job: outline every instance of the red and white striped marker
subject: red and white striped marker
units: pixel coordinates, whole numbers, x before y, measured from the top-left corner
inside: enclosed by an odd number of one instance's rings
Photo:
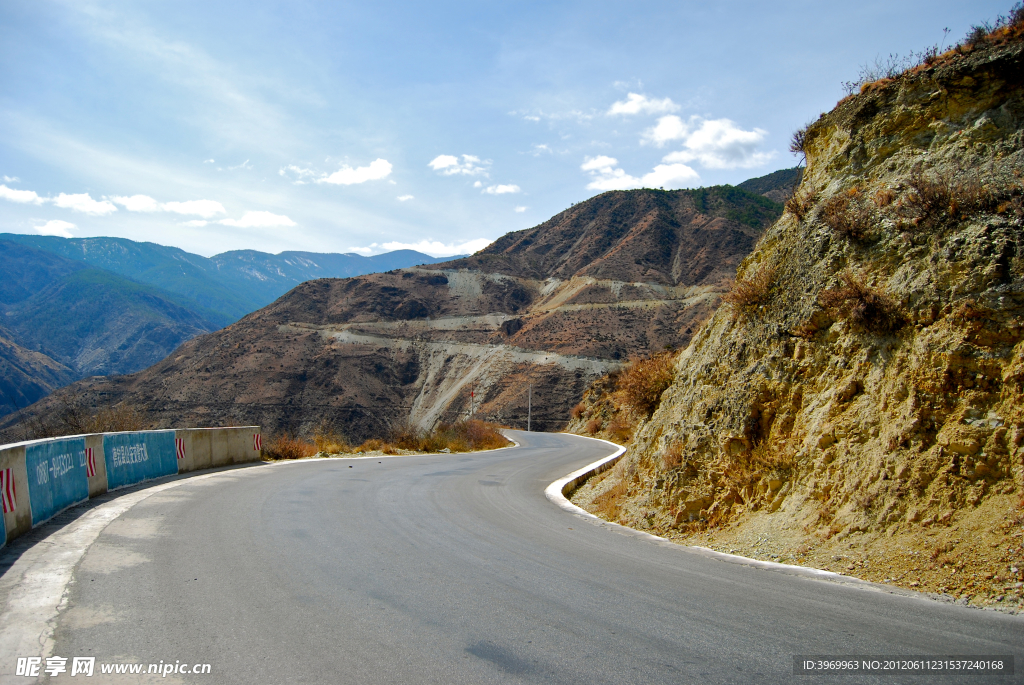
[[[10,513],[15,511],[16,505],[16,492],[12,468],[0,470],[0,499],[2,499],[2,508],[4,513]]]
[[[261,434],[258,433],[253,435],[253,439],[254,451],[260,451],[262,446],[261,439]]]
[[[87,477],[91,478],[96,476],[96,465],[94,453],[94,448],[85,448],[87,464]]]
[[[175,442],[177,458],[179,460],[185,459],[185,447],[183,438],[175,438]]]

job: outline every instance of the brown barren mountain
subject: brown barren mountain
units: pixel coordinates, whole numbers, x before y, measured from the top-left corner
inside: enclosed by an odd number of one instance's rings
[[[730,285],[736,268],[762,232],[781,212],[780,206],[760,196],[728,187],[675,191],[643,190],[608,192],[574,206],[535,228],[508,234],[474,256],[445,263],[345,279],[307,281],[267,307],[222,330],[191,340],[158,364],[130,376],[85,379],[5,421],[4,435],[18,438],[18,421],[51,414],[72,396],[94,408],[125,402],[141,406],[158,426],[257,422],[268,432],[307,433],[328,426],[354,440],[378,436],[407,421],[424,428],[475,411],[479,417],[525,427],[531,386],[534,429],[562,427],[587,385],[631,356],[684,345]]]

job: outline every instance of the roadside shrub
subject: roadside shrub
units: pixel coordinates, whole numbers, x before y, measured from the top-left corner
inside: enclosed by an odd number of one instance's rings
[[[805,191],[803,192],[795,192],[785,203],[785,208],[796,217],[799,221],[803,221],[813,207],[817,197],[816,193],[812,191]]]
[[[570,412],[571,417],[574,419],[579,419],[583,414],[585,410],[583,403],[579,403],[574,406]]]
[[[798,156],[802,161],[806,162],[806,150],[808,139],[808,130],[810,123],[802,128],[794,132],[791,138],[789,146],[789,151],[793,154]]]
[[[859,189],[854,188],[847,192],[831,197],[822,204],[819,215],[822,221],[838,234],[844,238],[858,241],[865,240],[869,235],[873,219],[873,212],[866,204],[861,202]]]
[[[902,327],[906,321],[898,306],[882,293],[871,288],[861,279],[849,272],[844,272],[840,277],[843,285],[835,288],[823,290],[818,297],[819,303],[830,315],[847,320],[860,327],[878,333],[891,333]]]
[[[752,268],[748,268],[743,277],[736,280],[730,292],[723,296],[723,301],[730,305],[736,314],[743,311],[752,311],[768,303],[777,275],[777,266],[760,264]]]
[[[428,437],[436,451],[446,447],[453,452],[459,452],[501,448],[510,443],[499,431],[498,425],[474,419],[452,423],[443,423],[437,426],[433,432]]]
[[[648,358],[635,360],[623,371],[618,380],[617,385],[625,404],[642,416],[649,417],[655,410],[660,402],[662,394],[671,384],[675,376],[675,354],[671,352],[664,352]]]
[[[309,458],[315,455],[318,451],[316,445],[299,438],[284,433],[267,442],[262,449],[262,455],[266,458],[278,460],[289,460]]]
[[[591,434],[595,434],[601,429],[602,423],[601,419],[594,418],[589,421],[586,425],[585,429],[587,433]]]
[[[977,178],[971,177],[956,179],[947,174],[926,174],[918,167],[908,176],[908,183],[912,190],[905,199],[904,205],[917,213],[916,222],[933,223],[944,217],[955,219],[969,216],[983,212],[996,210],[1012,194],[1008,188],[998,192],[984,186]]]
[[[881,188],[874,194],[874,202],[879,208],[889,206],[895,199],[895,192],[889,188]]]

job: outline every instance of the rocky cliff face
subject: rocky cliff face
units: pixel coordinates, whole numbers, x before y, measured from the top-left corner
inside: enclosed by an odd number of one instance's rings
[[[630,357],[685,345],[730,286],[736,267],[783,208],[760,196],[727,186],[697,190],[608,192],[573,207],[537,227],[507,235],[471,258],[347,279],[324,279],[306,282],[272,304],[221,331],[192,340],[158,364],[133,376],[85,380],[5,422],[7,436],[18,432],[12,425],[33,415],[45,415],[71,393],[97,407],[124,400],[141,406],[161,425],[215,425],[230,422],[258,422],[268,432],[308,433],[325,423],[355,441],[385,435],[393,425],[409,421],[423,428],[473,412],[478,416],[525,428],[532,385],[532,428],[561,429],[587,385]]]
[[[783,217],[766,232],[739,270],[736,287],[679,358],[676,377],[651,420],[643,423],[623,461],[576,493],[578,503],[633,526],[750,555],[810,564],[980,601],[1020,601],[1024,476],[1024,151],[1024,50],[1016,29],[1006,29],[978,47],[951,52],[891,80],[869,84],[805,130],[806,172]],[[584,432],[592,409],[586,406],[573,428]]]

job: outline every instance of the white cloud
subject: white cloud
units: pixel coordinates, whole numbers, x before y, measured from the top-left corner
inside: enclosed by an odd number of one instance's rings
[[[643,133],[641,139],[642,144],[650,143],[655,145],[661,147],[668,142],[685,139],[690,132],[690,127],[677,116],[673,115],[668,115],[658,119],[657,124]]]
[[[215,163],[215,160],[211,158],[203,161],[204,164],[211,164]]]
[[[473,183],[473,187],[475,188],[479,188],[483,185],[481,181],[478,180]]]
[[[368,256],[372,254],[378,250],[379,246],[377,243],[372,243],[371,245],[364,247],[352,247],[348,248],[350,252],[355,252],[363,255]]]
[[[0,185],[0,198],[19,203],[41,204],[48,199],[41,197],[33,191],[12,189],[4,185]],[[4,177],[6,181],[9,177]]]
[[[129,211],[138,212],[152,212],[163,211],[187,215],[197,215],[207,219],[211,218],[217,214],[225,214],[226,210],[221,203],[211,200],[194,200],[190,201],[161,203],[146,195],[137,194],[132,196],[114,196],[109,199],[122,206]],[[200,225],[189,222],[185,225]]]
[[[495,195],[506,194],[511,194],[520,192],[521,188],[517,185],[511,184],[501,184],[489,186],[482,191],[482,193]]]
[[[656,165],[652,171],[644,175],[641,179],[641,187],[652,188],[681,188],[701,180],[699,174],[689,166],[679,163]]]
[[[606,114],[611,115],[658,114],[677,111],[681,108],[668,97],[660,100],[649,98],[644,95],[635,93],[628,93],[626,100],[614,102]]]
[[[60,220],[50,220],[43,225],[33,227],[38,234],[56,236],[67,238],[72,238],[71,229],[77,228],[75,224]]]
[[[278,215],[265,211],[247,211],[241,219],[223,219],[217,222],[221,224],[231,226],[243,228],[264,227],[295,226],[295,222],[285,215]]]
[[[211,222],[203,220],[190,220],[182,223],[182,225],[192,227],[202,227],[207,225]]]
[[[10,177],[12,176],[3,175],[2,178],[3,181],[8,183],[13,182],[18,182],[21,180],[17,177]]]
[[[438,241],[426,240],[414,243],[387,242],[380,246],[386,251],[390,251],[402,249],[410,249],[425,253],[435,257],[450,256],[460,254],[472,254],[491,244],[492,240],[480,238],[460,243],[453,243],[445,244]]]
[[[476,156],[463,154],[460,161],[459,157],[452,155],[439,155],[429,162],[428,166],[444,175],[478,175],[487,176],[487,166],[491,163],[488,161],[483,161]]]
[[[57,198],[52,200],[56,206],[96,216],[103,216],[117,211],[116,206],[111,202],[107,200],[97,201],[92,199],[88,193],[74,194],[69,194],[61,193]]]
[[[554,152],[547,144],[534,144],[532,153],[535,157],[539,156],[544,153],[551,154]]]
[[[616,159],[606,156],[601,156],[594,158],[586,158],[580,169],[589,173],[592,179],[586,188],[600,191],[621,190],[644,187],[649,188],[667,187],[672,188],[684,187],[700,180],[698,173],[684,164],[666,164],[658,165],[650,172],[639,178],[630,175],[620,168]]]
[[[128,211],[139,212],[155,212],[161,210],[161,204],[154,199],[148,196],[138,194],[131,196],[114,196],[110,198],[114,203],[124,206]]]
[[[385,179],[391,172],[393,167],[386,159],[378,158],[365,167],[352,168],[346,165],[331,175],[317,179],[317,183],[326,183],[346,185],[359,184],[367,181]]]
[[[610,169],[618,164],[617,159],[602,155],[594,158],[585,158],[584,162],[580,167],[583,171],[594,172],[610,173]]]
[[[513,210],[517,213],[521,213],[525,212],[528,208],[529,207],[523,206],[516,206]]]
[[[444,243],[434,240],[424,240],[414,243],[407,243],[396,241],[387,242],[382,244],[374,243],[365,247],[350,247],[349,250],[366,256],[386,252],[405,249],[418,251],[434,257],[442,257],[463,254],[471,254],[484,248],[493,241],[489,239],[482,238],[461,242]]]
[[[525,121],[538,122],[543,120],[554,121],[574,120],[578,123],[582,123],[587,122],[595,118],[594,114],[581,111],[582,110],[571,110],[559,112],[546,112],[539,110],[514,110],[509,112],[510,116],[522,117]]]
[[[241,169],[252,170],[253,166],[248,159],[242,163],[235,166],[231,166],[227,167],[228,170],[232,170]]]
[[[756,167],[765,163],[775,155],[774,151],[764,152],[757,149],[768,133],[759,127],[746,132],[729,119],[718,119],[710,120],[695,116],[684,122],[678,117],[671,115],[660,118],[654,127],[644,132],[641,142],[662,147],[665,143],[677,140],[682,141],[684,149],[667,155],[662,160],[667,163],[687,163],[696,161],[708,168],[720,169]]]
[[[310,169],[301,167],[294,165],[288,165],[279,169],[279,175],[288,178],[294,175],[293,183],[299,185],[307,183],[307,179],[314,179],[318,176],[327,176]]]
[[[161,204],[162,210],[185,215],[196,215],[205,219],[209,219],[217,214],[223,214],[227,213],[222,204],[216,201],[203,199],[204,200],[197,200],[178,202],[169,202]]]
[[[402,195],[395,198],[400,202],[404,202],[415,199],[413,195]]]

